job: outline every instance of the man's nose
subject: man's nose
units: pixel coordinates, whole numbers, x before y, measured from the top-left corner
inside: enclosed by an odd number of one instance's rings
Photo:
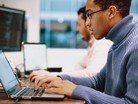
[[[87,17],[85,24],[87,27],[90,27],[90,21]]]

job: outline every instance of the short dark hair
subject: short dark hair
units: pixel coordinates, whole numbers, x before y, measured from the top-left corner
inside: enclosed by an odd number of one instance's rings
[[[86,13],[85,8],[87,7],[83,6],[85,7],[81,7],[78,11],[77,13],[78,15],[82,14],[82,20],[83,18],[86,22],[87,16],[86,18]]]
[[[129,15],[130,8],[131,4],[131,0],[94,0],[94,2],[97,6],[98,5],[103,9],[110,7],[112,5],[116,6],[122,17],[124,17],[128,15]]]

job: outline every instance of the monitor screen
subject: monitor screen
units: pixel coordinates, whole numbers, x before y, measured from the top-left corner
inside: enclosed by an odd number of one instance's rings
[[[3,7],[4,6],[0,7],[0,50],[7,51],[20,51],[21,49],[22,38],[23,36],[24,27],[25,11],[11,8]]]

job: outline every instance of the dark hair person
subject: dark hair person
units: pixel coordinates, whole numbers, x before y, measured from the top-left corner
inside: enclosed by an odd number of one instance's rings
[[[131,0],[87,0],[86,6],[87,18],[88,22],[90,26],[90,30],[96,39],[101,39],[104,37],[114,42],[108,54],[107,62],[100,72],[95,76],[90,78],[81,78],[73,77],[66,75],[61,75],[58,77],[54,77],[41,79],[37,79],[34,84],[36,88],[41,85],[45,84],[46,88],[45,91],[50,93],[53,92],[66,95],[67,96],[78,99],[83,99],[85,100],[87,104],[138,104],[138,49],[138,26],[137,24],[132,22],[133,20],[133,16],[129,15],[129,11],[131,2]]]

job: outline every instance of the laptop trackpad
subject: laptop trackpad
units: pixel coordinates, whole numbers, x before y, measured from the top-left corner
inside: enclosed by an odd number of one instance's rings
[[[52,98],[50,97],[59,98],[64,98],[64,95],[56,94],[55,93],[47,94],[44,93],[42,96],[43,97],[47,97]]]
[[[45,93],[41,96],[34,96],[30,99],[37,99],[50,100],[63,100],[64,99],[64,95],[54,94],[55,93],[51,94],[45,94]]]

